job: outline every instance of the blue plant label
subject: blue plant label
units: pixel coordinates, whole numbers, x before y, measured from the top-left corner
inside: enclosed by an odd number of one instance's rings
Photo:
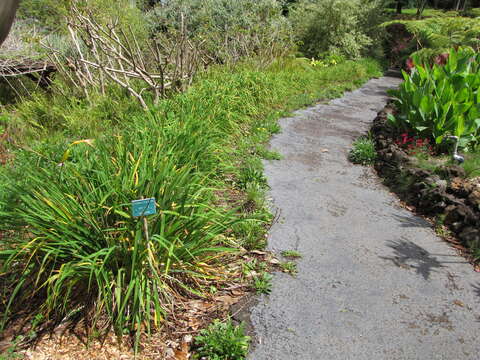
[[[156,207],[155,198],[150,198],[146,199],[136,200],[132,201],[132,213],[133,217],[138,217],[151,215],[156,214]]]

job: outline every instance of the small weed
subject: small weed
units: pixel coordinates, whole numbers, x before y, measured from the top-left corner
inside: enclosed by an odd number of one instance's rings
[[[261,261],[259,261],[255,258],[250,261],[245,263],[243,263],[243,269],[242,271],[244,275],[248,275],[250,273],[254,271],[257,272],[261,272],[263,273],[266,269],[266,263]]]
[[[290,258],[294,259],[297,258],[301,258],[302,256],[298,251],[294,250],[286,250],[281,252],[281,255],[286,258]]]
[[[263,272],[263,273],[255,278],[254,282],[254,286],[257,293],[262,294],[270,294],[270,293],[272,289],[272,282],[273,276],[267,272]]]
[[[239,188],[245,190],[248,184],[256,183],[260,186],[266,187],[267,181],[263,173],[263,169],[251,165],[247,165],[240,170],[239,176],[237,184]]]
[[[445,214],[440,214],[436,216],[435,221],[435,222],[437,226],[440,225],[444,225],[446,216]]]
[[[442,225],[436,225],[435,228],[435,232],[438,236],[443,238],[448,237],[452,235],[452,233],[446,226]]]
[[[452,232],[446,227],[444,223],[445,219],[445,214],[441,214],[437,216],[435,220],[435,231],[438,236],[443,237],[448,237],[452,235]]]
[[[292,261],[288,261],[288,262],[281,263],[280,266],[283,272],[285,272],[294,275],[297,273],[297,267],[296,263]]]
[[[266,241],[265,236],[266,230],[264,226],[264,222],[259,220],[253,219],[249,219],[238,223],[233,226],[233,230],[235,234],[239,240],[241,246],[248,250],[263,249]]]
[[[260,145],[256,147],[255,152],[257,155],[263,159],[268,160],[280,160],[282,159],[282,155],[276,151],[272,151],[267,149],[264,145]]]
[[[349,156],[350,161],[356,164],[368,165],[373,164],[377,156],[374,141],[369,137],[361,137],[354,142],[351,150]]]
[[[255,209],[261,209],[264,207],[265,203],[265,191],[263,187],[262,187],[257,183],[248,183],[245,190],[246,194],[246,198],[247,204],[253,204],[255,207]]]
[[[276,123],[272,123],[267,126],[267,131],[268,131],[272,134],[277,134],[281,132],[281,128],[279,124],[275,122]]]
[[[229,318],[227,321],[223,322],[216,320],[206,329],[202,330],[199,335],[195,338],[195,343],[198,347],[194,356],[194,359],[222,360],[238,360],[245,359],[249,347],[250,337],[245,335],[243,324],[239,326],[235,326]]]

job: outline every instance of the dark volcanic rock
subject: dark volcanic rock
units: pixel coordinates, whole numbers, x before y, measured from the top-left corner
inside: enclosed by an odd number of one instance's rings
[[[386,112],[382,110],[374,121],[371,132],[375,135],[378,158],[375,164],[375,169],[385,179],[385,183],[395,191],[410,205],[415,207],[416,211],[431,216],[443,215],[445,223],[459,238],[467,246],[480,246],[480,231],[474,228],[480,226],[480,181],[465,180],[466,175],[465,170],[459,165],[445,165],[438,168],[434,172],[417,166],[415,157],[410,157],[402,148],[395,143],[395,131],[390,126],[386,119]]]
[[[457,177],[464,178],[466,175],[465,170],[461,167],[457,165],[442,165],[444,166],[440,166],[437,170],[437,172],[442,178],[447,179]]]
[[[480,246],[480,232],[477,228],[471,227],[467,227],[460,233],[459,237],[462,241],[462,242],[466,244],[470,247],[473,248],[479,248]]]

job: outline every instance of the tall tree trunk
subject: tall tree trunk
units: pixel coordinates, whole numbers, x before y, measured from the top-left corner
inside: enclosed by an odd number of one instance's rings
[[[8,35],[16,13],[20,0],[0,0],[0,45],[2,44]]]

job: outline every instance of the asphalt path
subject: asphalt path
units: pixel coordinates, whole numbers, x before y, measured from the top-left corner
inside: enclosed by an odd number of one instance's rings
[[[349,163],[347,156],[353,140],[368,130],[377,113],[386,103],[386,90],[397,85],[400,79],[385,77],[371,80],[361,88],[333,101],[296,112],[294,116],[280,121],[283,131],[272,139],[271,147],[283,155],[283,160],[266,162],[266,174],[270,185],[273,210],[280,215],[269,234],[269,249],[279,254],[284,250],[297,250],[304,256],[298,262],[298,276],[280,273],[274,275],[272,294],[261,297],[251,311],[251,321],[255,334],[255,343],[248,358],[253,360],[388,359],[471,359],[480,360],[480,276],[454,249],[437,237],[427,222],[400,206],[398,199],[383,186],[372,169]]]

